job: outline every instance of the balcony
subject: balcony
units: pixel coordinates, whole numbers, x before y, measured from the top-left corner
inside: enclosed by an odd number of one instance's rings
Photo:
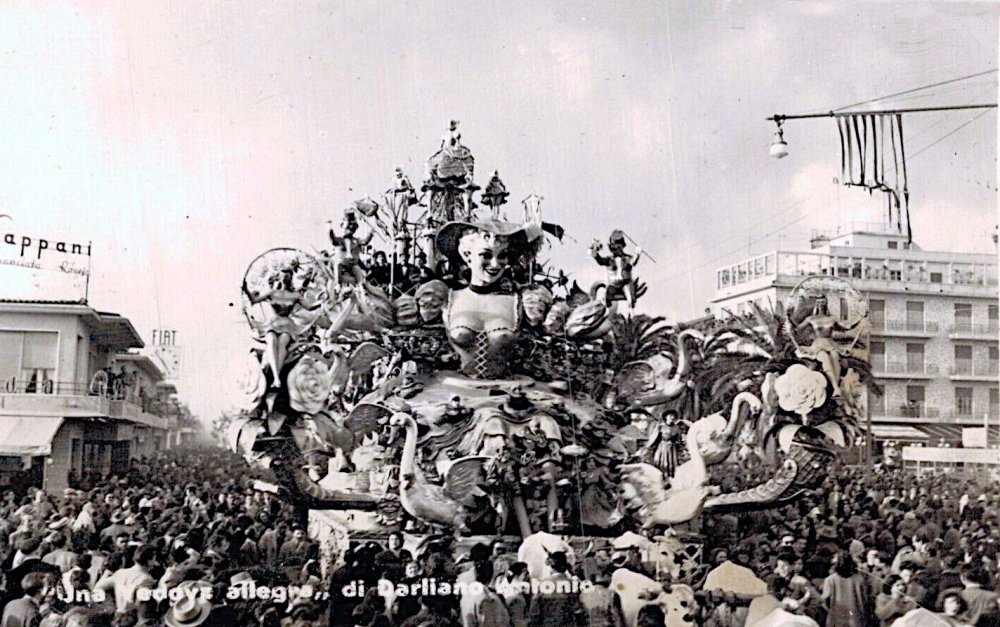
[[[143,411],[141,406],[128,400],[107,398],[107,396],[89,393],[88,386],[69,382],[56,382],[49,380],[40,385],[30,384],[9,384],[0,389],[0,415],[45,416],[59,416],[69,418],[107,417],[124,420],[156,428],[166,428],[168,423],[163,417]]]
[[[878,378],[930,379],[938,376],[939,372],[938,366],[934,364],[926,364],[911,362],[880,362],[873,359],[872,366],[874,376]]]
[[[940,325],[934,322],[922,321],[892,320],[887,320],[874,316],[871,318],[872,332],[875,335],[893,336],[904,337],[923,337],[927,338],[935,336],[940,332]]]
[[[984,419],[988,420],[991,426],[997,426],[1000,421],[1000,409],[994,407],[985,412],[973,407],[969,408],[951,409],[943,413],[942,420],[946,422],[966,425],[971,426],[983,426]]]
[[[956,360],[955,364],[949,368],[949,378],[954,381],[960,380],[965,381],[987,381],[996,380],[1000,374],[1000,364],[997,362],[981,363],[968,360]]]
[[[716,288],[721,294],[717,298],[724,298],[780,281],[792,286],[804,277],[814,275],[836,276],[851,279],[854,286],[863,292],[874,289],[916,293],[974,296],[984,295],[984,288],[995,288],[998,284],[996,260],[984,255],[964,255],[962,261],[936,259],[933,253],[904,249],[879,251],[860,249],[855,253],[848,248],[841,248],[834,254],[824,251],[802,252],[778,251],[754,257],[716,269]]]
[[[948,331],[949,338],[959,340],[976,340],[976,339],[997,341],[1000,336],[1000,326],[996,321],[985,324],[974,324],[970,322],[957,322],[949,326]]]
[[[886,407],[873,405],[871,411],[873,420],[877,422],[905,422],[916,423],[937,422],[941,420],[941,410],[936,407],[930,407],[920,403],[913,405],[907,404],[894,407]]]

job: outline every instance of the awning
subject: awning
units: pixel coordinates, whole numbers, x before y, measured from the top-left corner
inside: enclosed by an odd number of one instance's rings
[[[48,417],[30,416],[26,417],[12,416],[0,416],[0,456],[36,456],[49,455],[51,451],[51,442],[63,422],[63,417]]]
[[[885,440],[927,440],[929,436],[923,431],[913,427],[902,425],[881,425],[877,424],[872,426],[872,434],[876,439]]]
[[[970,428],[982,430],[982,426],[973,424],[965,425],[941,424],[922,424],[918,427],[927,433],[933,441],[944,439],[945,441],[954,443],[961,442],[963,438],[963,431]],[[990,426],[989,431],[989,436],[990,442],[995,442],[1000,441],[1000,431],[994,426]]]

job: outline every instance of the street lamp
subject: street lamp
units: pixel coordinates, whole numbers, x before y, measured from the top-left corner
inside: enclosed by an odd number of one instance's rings
[[[783,137],[782,121],[778,119],[775,120],[777,127],[774,137],[774,141],[770,144],[769,153],[772,158],[781,159],[788,155],[788,147]]]

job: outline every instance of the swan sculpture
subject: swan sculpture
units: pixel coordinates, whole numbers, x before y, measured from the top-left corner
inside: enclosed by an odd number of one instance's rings
[[[707,486],[707,467],[699,449],[699,430],[692,425],[684,439],[690,456],[688,461],[678,466],[669,482],[669,490],[665,487],[668,482],[661,471],[653,465],[644,463],[625,464],[621,466],[622,482],[627,499],[640,506],[638,514],[644,528],[682,523],[691,520],[699,514],[705,500],[710,494],[718,493],[718,488]]]
[[[639,516],[644,519],[643,527],[647,528],[659,525],[670,525],[689,521],[699,514],[707,498],[719,493],[719,488],[707,485],[707,466],[721,462],[730,454],[734,439],[745,420],[744,407],[749,407],[750,413],[756,415],[762,410],[763,404],[757,396],[748,392],[742,392],[734,397],[728,420],[721,412],[704,417],[689,425],[685,440],[690,459],[677,467],[673,476],[667,480],[659,469],[649,464],[639,463],[621,465],[622,481],[626,486],[627,498],[640,505]]]
[[[484,474],[483,466],[489,458],[484,456],[470,456],[457,459],[446,469],[444,485],[435,485],[428,482],[424,474],[416,463],[417,423],[409,413],[397,412],[390,417],[388,425],[406,430],[400,467],[401,486],[400,491],[400,504],[407,513],[423,522],[454,527],[456,532],[469,531],[466,522],[472,512],[476,498],[486,496],[485,492],[479,487]]]
[[[691,363],[686,342],[690,338],[704,341],[704,335],[696,329],[686,329],[677,334],[676,341],[677,358],[676,367],[668,355],[660,353],[649,358],[630,362],[623,367],[619,375],[619,388],[623,396],[631,398],[631,408],[647,407],[664,404],[678,398],[688,388]],[[643,382],[641,389],[631,390],[636,385],[632,382]],[[668,377],[672,368],[674,374]]]

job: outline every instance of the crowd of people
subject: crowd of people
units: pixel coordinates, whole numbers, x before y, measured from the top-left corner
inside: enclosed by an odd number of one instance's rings
[[[638,551],[549,551],[542,569],[518,558],[519,542],[509,538],[458,540],[449,535],[416,539],[397,531],[379,539],[356,539],[335,554],[321,556],[318,545],[305,534],[303,512],[254,485],[242,460],[217,449],[169,451],[134,464],[127,476],[110,478],[85,491],[6,493],[0,508],[0,627],[97,625],[190,627],[205,625],[430,627],[447,625],[512,627],[572,625],[643,626],[671,624],[729,626],[795,624],[858,627],[889,625],[920,610],[940,625],[1000,625],[998,550],[1000,546],[1000,509],[994,485],[948,473],[918,477],[911,471],[845,468],[831,475],[822,488],[787,505],[757,511],[704,514],[700,531],[704,565],[681,581],[650,565]],[[753,595],[708,583],[721,568],[738,569],[763,587]],[[620,585],[626,572],[659,582],[672,600],[653,594],[639,603]],[[671,615],[670,602],[685,604],[682,613]],[[680,587],[694,592],[689,600],[674,594]]]
[[[242,459],[223,450],[207,448],[165,452],[133,464],[126,476],[107,478],[86,491],[69,488],[56,495],[33,489],[22,495],[8,489],[0,506],[0,624],[4,627],[82,627],[91,625],[192,627],[196,625],[320,625],[326,607],[313,595],[301,594],[280,604],[276,594],[264,604],[256,588],[266,586],[273,590],[309,590],[321,581],[317,546],[306,534],[300,512],[269,493],[253,489],[251,475]]]
[[[1000,509],[995,478],[980,474],[930,473],[917,476],[913,471],[885,468],[873,472],[847,467],[830,476],[820,489],[785,507],[738,514],[706,517],[708,542],[714,548],[713,562],[728,560],[748,568],[765,581],[777,607],[826,626],[886,626],[920,607],[939,625],[1000,625],[998,551],[1000,547]],[[703,616],[707,625],[741,625],[749,610],[738,603],[722,603]]]

